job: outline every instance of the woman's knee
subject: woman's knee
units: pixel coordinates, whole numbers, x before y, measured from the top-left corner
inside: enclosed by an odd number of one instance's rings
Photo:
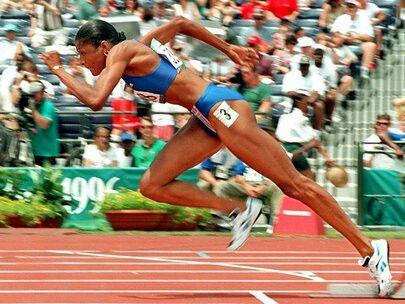
[[[142,195],[151,199],[157,200],[159,195],[159,186],[153,183],[150,177],[149,171],[146,171],[140,181],[139,189]]]

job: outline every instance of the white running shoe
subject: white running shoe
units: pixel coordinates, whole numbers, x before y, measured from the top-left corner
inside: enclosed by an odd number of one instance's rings
[[[253,197],[248,197],[246,201],[247,208],[244,211],[237,214],[233,221],[233,228],[232,226],[233,237],[228,247],[228,250],[233,251],[238,250],[246,241],[254,224],[258,218],[260,216],[263,204],[261,200]],[[230,216],[232,217],[232,213]]]
[[[371,258],[367,256],[363,259],[359,260],[359,264],[363,266],[368,268],[368,271],[371,277],[375,278],[378,284],[378,292],[380,297],[384,297],[390,295],[393,290],[392,281],[391,283],[392,277],[389,265],[389,246],[387,240],[372,240],[371,243],[374,249],[374,253]]]

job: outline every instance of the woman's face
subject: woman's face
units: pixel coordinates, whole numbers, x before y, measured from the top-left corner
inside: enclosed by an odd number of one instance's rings
[[[82,65],[90,70],[93,76],[99,75],[106,66],[106,57],[105,52],[106,50],[103,43],[97,48],[89,43],[83,43],[78,41],[74,44],[76,45],[76,49],[79,55],[80,62]]]

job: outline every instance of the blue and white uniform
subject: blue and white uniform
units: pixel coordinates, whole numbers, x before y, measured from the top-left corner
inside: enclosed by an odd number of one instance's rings
[[[164,95],[171,85],[179,72],[172,64],[172,63],[163,56],[159,54],[160,62],[156,69],[147,75],[141,76],[133,76],[123,75],[122,78],[125,82],[133,88],[140,97],[145,97],[151,101],[159,101],[159,95]],[[190,111],[198,118],[201,123],[200,125],[211,135],[216,136],[216,132],[208,120],[208,115],[211,108],[217,103],[226,100],[244,100],[244,97],[236,91],[225,87],[219,87],[212,83],[211,82]],[[153,95],[147,95],[147,93],[152,93]]]

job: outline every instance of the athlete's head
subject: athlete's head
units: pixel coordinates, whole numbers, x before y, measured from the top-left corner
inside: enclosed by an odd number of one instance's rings
[[[100,20],[93,20],[85,23],[79,30],[76,35],[75,42],[76,48],[80,56],[80,62],[91,71],[93,75],[99,75],[106,65],[106,58],[109,51],[113,46],[125,40],[126,38],[123,32],[118,33],[114,27],[110,23]]]

